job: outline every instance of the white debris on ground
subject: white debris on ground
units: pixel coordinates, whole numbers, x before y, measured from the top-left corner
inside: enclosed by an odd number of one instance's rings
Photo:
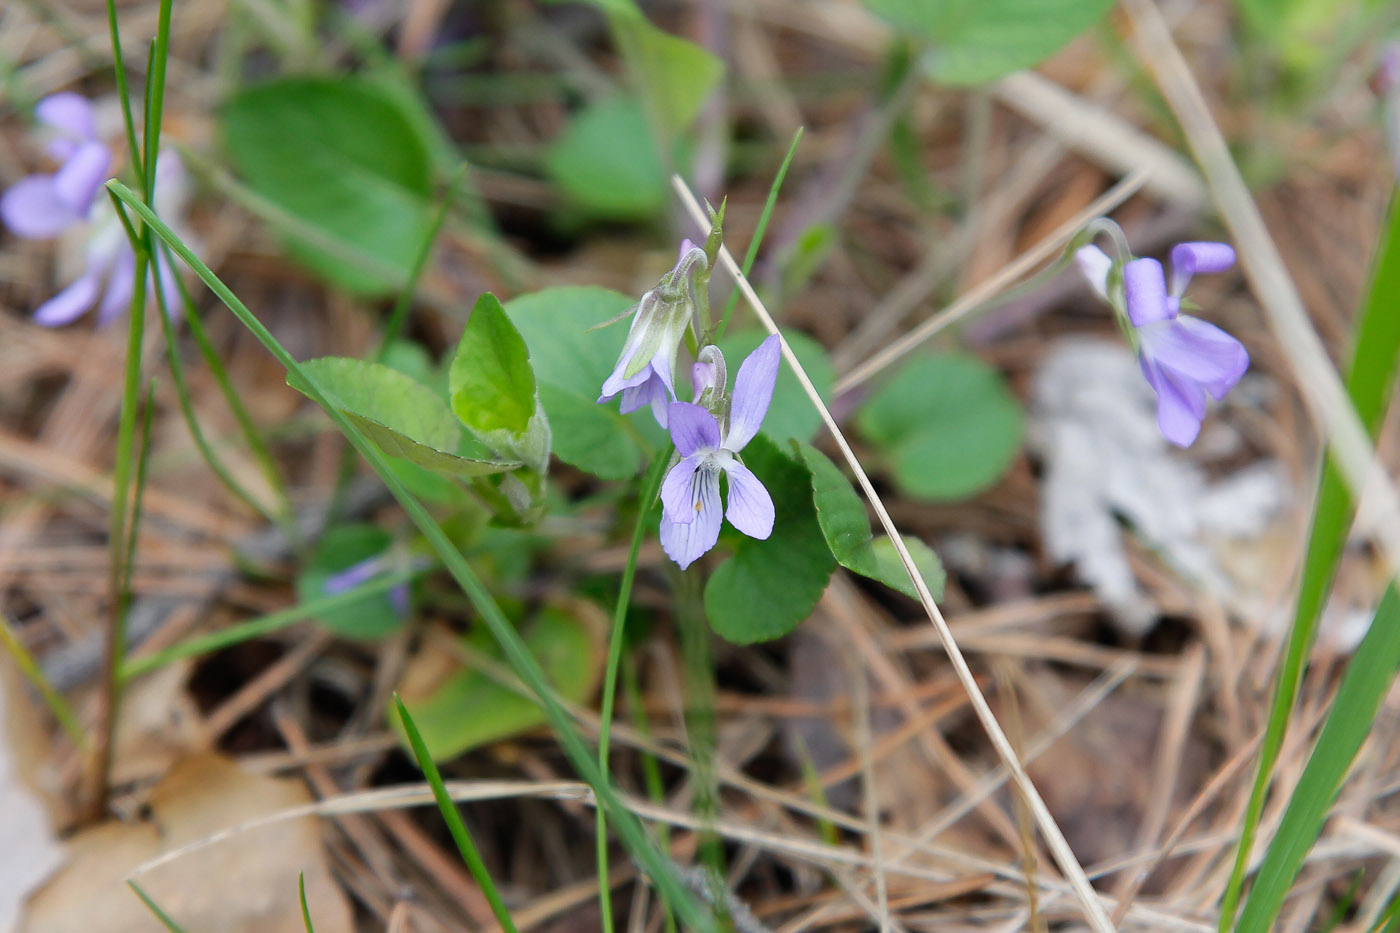
[[[1059,341],[1043,359],[1033,383],[1031,443],[1043,458],[1042,531],[1048,557],[1059,564],[1071,564],[1111,609],[1126,634],[1143,635],[1155,622],[1158,610],[1138,586],[1125,549],[1125,535],[1131,534],[1192,585],[1233,604],[1236,585],[1216,553],[1222,543],[1261,536],[1282,510],[1288,489],[1277,465],[1263,461],[1212,484],[1197,465],[1170,446],[1157,429],[1155,397],[1131,351],[1121,344],[1098,339],[1073,338]]]

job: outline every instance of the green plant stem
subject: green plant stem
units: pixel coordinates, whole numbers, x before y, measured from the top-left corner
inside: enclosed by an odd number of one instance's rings
[[[0,612],[0,646],[6,650],[22,673],[36,689],[52,714],[77,747],[86,748],[86,738],[77,718],[66,701],[44,674],[42,670],[20,640],[10,621],[4,614]]]
[[[174,384],[178,403],[188,430],[205,462],[228,490],[271,523],[280,523],[283,517],[269,509],[246,489],[232,474],[210,445],[198,419],[179,354],[178,340],[165,303],[159,263],[153,263],[152,269],[159,316],[166,345],[167,361]]]
[[[724,885],[724,856],[721,838],[713,828],[718,814],[718,783],[714,760],[717,737],[712,637],[703,603],[700,573],[678,571],[675,576],[676,617],[680,632],[687,702],[686,725],[695,765],[695,806],[700,816],[699,849],[711,890],[710,900],[726,929],[732,927],[726,908],[728,901]]]
[[[750,275],[777,201],[782,186],[804,132],[803,128],[799,127],[794,134],[788,150],[770,187],[768,195],[745,254],[741,269],[745,279]],[[715,341],[723,337],[739,298],[738,286],[731,288],[731,292],[716,332]]]
[[[185,933],[184,929],[165,913],[155,901],[134,881],[127,881],[128,885],[141,900],[147,908],[170,933]]]
[[[108,189],[140,215],[286,369],[308,387],[307,392],[363,456],[426,539],[489,628],[516,673],[540,703],[567,757],[580,776],[592,786],[599,806],[606,807],[617,831],[664,897],[674,905],[684,924],[706,931],[715,929],[714,919],[705,912],[655,846],[638,818],[622,804],[572,723],[568,713],[555,698],[537,661],[474,571],[437,522],[396,477],[385,458],[323,394],[301,366],[233,292],[124,184],[109,180]]]
[[[101,694],[105,703],[96,746],[96,772],[91,815],[96,817],[106,810],[107,781],[111,766],[121,687],[119,668],[125,653],[126,562],[135,556],[125,553],[126,526],[135,439],[135,423],[140,391],[140,377],[146,298],[147,256],[138,243],[133,243],[136,254],[132,301],[130,306],[125,373],[119,419],[109,530],[110,562],[108,596],[108,627],[102,671]]]
[[[181,296],[181,308],[186,325],[206,366],[212,374],[252,453],[259,464],[266,480],[277,496],[280,507],[278,514],[268,519],[283,528],[289,546],[294,553],[300,553],[304,548],[293,507],[284,480],[270,449],[243,402],[233,383],[198,314],[193,298],[181,277],[173,271],[176,267],[169,251],[164,244],[154,244],[162,249]],[[253,506],[259,511],[266,515],[265,509]],[[162,303],[162,312],[168,311]]]
[[[182,659],[205,655],[287,627],[305,619],[332,612],[366,598],[384,593],[416,577],[414,570],[384,574],[345,591],[322,596],[209,634],[178,643],[148,656],[126,662],[120,669],[122,680],[128,680]]]
[[[669,443],[654,460],[644,480],[628,554],[621,581],[611,630],[601,704],[598,749],[598,764],[603,776],[609,777],[609,745],[618,670],[625,640],[625,623],[639,555],[652,505],[658,493],[670,456]],[[600,906],[601,927],[604,933],[611,933],[613,926],[611,903],[611,888],[608,882],[608,844],[606,815],[601,807],[595,810],[596,829],[595,837]]]
[[[108,23],[112,50],[114,75],[119,99],[121,103],[132,171],[141,179],[144,188],[145,178],[132,109],[130,101],[130,94],[120,39],[119,29],[115,5],[115,0],[107,0]]]
[[[144,125],[145,139],[145,151],[141,167],[144,171],[146,202],[155,208],[155,180],[162,123],[166,68],[168,56],[172,0],[160,0],[156,36],[151,49],[151,59],[147,74],[146,111]]]
[[[314,933],[314,926],[312,921],[306,896],[305,881],[304,872],[300,872],[299,876],[298,889],[305,933]]]
[[[502,898],[462,820],[455,803],[446,789],[442,777],[415,724],[399,696],[395,692],[394,701],[399,719],[421,769],[432,790],[439,808],[460,853],[474,878],[487,899],[496,918],[506,933],[516,933],[516,927]]]
[[[144,494],[149,474],[151,424],[153,417],[155,384],[153,379],[147,390],[142,407],[142,420],[140,438],[137,448],[137,467],[134,493],[127,531],[125,569],[122,590],[127,604],[121,608],[124,615],[129,606],[141,518],[143,514]]]
[[[648,743],[652,741],[652,732],[646,715],[638,681],[638,675],[635,659],[629,655],[622,667],[624,692],[632,718],[634,728]],[[652,802],[660,805],[665,803],[665,789],[657,757],[650,752],[643,750],[640,755],[643,778],[649,798]],[[657,826],[657,837],[663,851],[670,853],[670,835],[668,826],[663,823]],[[663,903],[667,933],[676,933],[677,928],[674,914],[669,905]]]
[[[1232,872],[1222,902],[1218,929],[1224,933],[1233,925],[1259,821],[1303,675],[1305,663],[1316,636],[1317,624],[1339,562],[1355,504],[1340,470],[1329,453],[1323,466],[1292,626],[1278,672],[1255,779],[1245,813]],[[1393,302],[1400,289],[1400,203],[1392,197],[1384,237],[1379,245],[1371,285],[1356,326],[1355,343],[1346,388],[1364,426],[1374,439],[1383,419],[1400,353],[1400,317],[1394,313]]]

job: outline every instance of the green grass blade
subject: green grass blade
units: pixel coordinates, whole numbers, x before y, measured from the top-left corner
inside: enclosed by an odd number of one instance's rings
[[[610,636],[600,713],[598,752],[598,765],[604,775],[609,776],[609,746],[618,671],[625,638],[625,623],[639,555],[652,505],[659,491],[665,469],[669,462],[671,448],[669,444],[654,460],[644,480],[636,520],[622,577]],[[612,933],[611,887],[608,882],[608,842],[605,812],[600,807],[596,812],[595,842],[600,904],[601,926],[604,933]]]
[[[568,759],[582,778],[592,786],[599,806],[605,807],[619,835],[665,898],[673,904],[684,923],[701,930],[715,930],[714,920],[698,903],[647,834],[639,819],[623,805],[613,787],[604,777],[569,716],[550,689],[547,679],[527,646],[453,542],[422,505],[398,480],[384,457],[342,412],[329,402],[303,368],[229,288],[124,184],[109,180],[108,189],[130,207],[190,267],[279,362],[308,388],[308,394],[326,413],[370,465],[431,546],[492,633],[512,667],[539,702]]]
[[[455,804],[445,787],[442,777],[415,724],[396,692],[394,702],[399,719],[421,769],[432,790],[440,811],[463,859],[486,898],[503,930],[516,933],[516,928],[507,908],[468,831]]]
[[[1292,627],[1278,674],[1256,775],[1244,819],[1233,869],[1222,903],[1219,926],[1222,933],[1233,923],[1263,806],[1297,694],[1305,662],[1315,638],[1317,623],[1334,575],[1352,518],[1353,500],[1338,468],[1329,454],[1322,473]],[[1400,349],[1400,315],[1394,314],[1394,302],[1400,295],[1400,210],[1392,197],[1387,224],[1378,252],[1371,287],[1359,315],[1352,363],[1347,380],[1347,390],[1361,420],[1374,438],[1384,415]]]
[[[773,181],[746,252],[741,268],[745,278],[749,277],[777,201],[778,196],[804,131],[800,126],[794,134],[788,150]],[[739,290],[735,286],[731,292],[716,333],[716,342],[723,336],[739,297]]]
[[[1266,853],[1241,915],[1235,933],[1267,933],[1274,921],[1307,855],[1317,838],[1352,763],[1363,744],[1400,665],[1400,597],[1393,586],[1388,589],[1366,635],[1352,659],[1318,739],[1284,813],[1280,826]]]
[[[166,345],[167,361],[174,384],[178,403],[187,428],[201,456],[223,485],[239,499],[270,522],[277,523],[282,517],[272,511],[248,491],[232,474],[210,445],[195,411],[179,353],[178,339],[166,305],[159,263],[153,263],[154,290],[157,300],[159,316]]]
[[[451,208],[458,196],[468,167],[466,162],[462,162],[452,175],[445,198],[433,217],[413,262],[406,285],[401,291],[384,329],[376,355],[376,360],[382,362],[389,346],[401,333],[407,321],[408,315],[417,292],[417,286],[426,268],[434,246]]]
[[[0,612],[0,647],[7,651],[18,668],[39,693],[45,704],[68,735],[79,748],[85,747],[85,736],[77,718],[66,701],[44,674],[41,668],[20,640],[7,617]]]
[[[128,881],[127,884],[165,928],[172,933],[185,933],[184,929],[165,913],[145,891],[134,881]]]
[[[182,659],[208,654],[281,629],[305,619],[331,612],[370,596],[378,595],[412,579],[416,574],[411,570],[382,575],[339,593],[329,594],[195,638],[178,643],[148,656],[127,662],[121,668],[121,678],[128,680]]]
[[[306,933],[314,933],[314,926],[312,921],[306,896],[305,881],[304,872],[299,873],[299,896],[303,919],[304,927]]]
[[[141,165],[144,171],[146,202],[154,206],[155,182],[159,142],[162,127],[166,69],[169,50],[169,41],[172,0],[160,0],[156,36],[152,46],[147,78],[146,110],[144,124],[144,136],[145,149]]]
[[[115,4],[115,0],[107,0],[108,25],[113,56],[113,66],[118,95],[121,104],[132,170],[142,179],[143,187],[145,177],[142,168],[142,162],[131,104],[131,98],[125,68]]]

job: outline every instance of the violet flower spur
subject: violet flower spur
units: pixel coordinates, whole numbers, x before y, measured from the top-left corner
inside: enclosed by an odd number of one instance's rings
[[[716,544],[721,524],[720,472],[728,475],[728,507],[723,514],[738,531],[757,539],[769,538],[776,514],[771,496],[758,478],[737,456],[758,431],[770,404],[780,361],[780,345],[777,336],[769,336],[740,366],[727,414],[722,403],[718,407],[725,425],[709,410],[693,403],[673,402],[669,411],[671,436],[682,459],[667,473],[660,490],[663,509],[659,532],[664,551],[684,570]]]
[[[1206,410],[1206,394],[1219,401],[1236,385],[1249,366],[1249,354],[1241,342],[1211,323],[1180,313],[1182,294],[1194,273],[1224,272],[1235,264],[1234,249],[1222,243],[1194,242],[1178,244],[1171,251],[1172,272],[1170,290],[1160,262],[1152,259],[1135,259],[1124,264],[1123,279],[1126,313],[1132,324],[1141,370],[1158,397],[1158,426],[1168,441],[1184,448],[1197,438]]]
[[[649,404],[658,423],[664,428],[668,426],[668,404],[675,399],[674,372],[679,346],[692,322],[695,307],[690,276],[697,263],[704,269],[706,262],[705,253],[687,239],[682,243],[677,264],[654,288],[646,292],[635,307],[635,314],[622,352],[614,369],[603,384],[598,402],[604,404],[621,394],[620,413],[628,414]]]
[[[52,174],[33,174],[19,180],[0,196],[0,216],[6,227],[21,237],[33,239],[49,239],[57,236],[70,226],[87,218],[98,191],[109,172],[112,160],[111,153],[98,137],[92,106],[86,99],[74,93],[67,92],[45,97],[35,108],[36,119],[51,135],[45,150],[61,164]]]

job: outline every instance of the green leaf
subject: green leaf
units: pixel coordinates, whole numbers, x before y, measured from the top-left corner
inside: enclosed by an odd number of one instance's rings
[[[1273,921],[1288,894],[1306,856],[1320,834],[1328,814],[1354,760],[1371,729],[1379,709],[1400,668],[1400,600],[1393,585],[1388,588],[1366,634],[1352,658],[1315,745],[1264,858],[1235,930],[1239,933],[1262,933],[1275,928]]]
[[[963,353],[915,357],[862,407],[856,421],[864,436],[881,447],[897,486],[909,496],[932,501],[953,500],[970,496],[993,485],[1010,465],[1020,447],[1024,417],[1020,406],[996,370],[975,357]]]
[[[371,83],[344,76],[336,79],[287,78],[241,91],[224,106],[221,114],[224,145],[234,166],[251,190],[319,235],[311,239],[288,228],[280,230],[289,252],[309,269],[355,294],[384,295],[406,281],[432,216],[430,159],[425,143],[397,102]],[[328,249],[322,238],[338,247]]]
[[[515,436],[524,436],[536,411],[536,386],[527,345],[493,294],[485,293],[478,300],[468,320],[449,371],[449,385],[452,408],[460,420],[478,435],[488,436],[500,430]]]
[[[583,396],[596,398],[600,388],[616,364],[626,338],[629,320],[594,330],[596,326],[615,317],[636,303],[636,299],[595,285],[548,288],[512,299],[505,306],[506,312],[526,343],[539,379]]]
[[[792,439],[804,442],[811,440],[820,429],[823,422],[789,366],[784,362],[780,367],[771,404],[763,424],[762,433],[780,444]],[[824,349],[819,343],[801,332],[789,330],[783,334],[821,396],[829,400],[834,380],[834,372]],[[732,380],[744,359],[769,335],[765,332],[754,328],[729,334],[718,343],[724,355]]]
[[[671,141],[695,120],[708,97],[724,75],[724,63],[708,50],[694,43],[663,31],[639,14],[635,16],[614,16],[614,29],[623,53],[634,69],[655,126],[662,140]]]
[[[607,15],[622,54],[633,70],[633,79],[645,99],[662,139],[672,139],[695,119],[707,98],[724,74],[724,62],[705,48],[660,29],[650,22],[633,0],[584,0]]]
[[[471,477],[504,472],[518,467],[520,462],[495,459],[487,449],[469,445],[441,397],[400,372],[383,365],[350,358],[328,357],[304,362],[303,367],[326,397],[388,454],[441,474]],[[288,384],[304,394],[310,394],[296,376],[289,375]],[[458,451],[466,451],[476,456],[460,456]]]
[[[579,209],[602,220],[624,221],[645,220],[662,214],[668,199],[668,176],[641,103],[633,98],[615,97],[591,105],[573,117],[564,132],[549,146],[544,163],[550,177]]]
[[[874,537],[864,505],[844,475],[831,461],[815,448],[804,444],[798,448],[811,474],[814,502],[820,526],[832,554],[841,566],[889,586],[917,600],[917,593],[888,535]],[[945,579],[945,572],[937,555],[921,540],[905,535],[903,539],[933,598],[941,598]]]
[[[930,45],[925,65],[933,80],[950,84],[980,84],[1040,63],[1101,18],[1112,4],[1112,0],[863,0],[867,7],[906,34],[923,39]]]
[[[392,543],[392,537],[380,527],[363,524],[336,526],[325,534],[318,543],[306,567],[297,575],[295,587],[299,601],[304,603],[326,596],[325,585],[330,578],[362,562],[382,555]],[[360,639],[373,639],[385,637],[401,627],[403,621],[387,592],[367,596],[348,605],[320,614],[319,621],[329,630],[344,637]]]
[[[627,416],[617,416],[617,401],[602,406],[595,403],[601,386],[614,367],[626,337],[629,321],[623,320],[607,328],[590,329],[617,316],[636,301],[631,297],[600,287],[554,287],[521,296],[505,304],[504,308],[526,342],[540,385],[540,400],[553,428],[555,453],[564,461],[608,480],[634,475],[641,455],[636,438],[637,434],[656,447],[668,440],[647,409]],[[580,399],[618,419],[614,426],[616,450],[602,457],[580,449],[588,435],[601,436],[601,416],[585,414]]]
[[[826,586],[835,565],[813,507],[810,474],[802,464],[784,455],[769,439],[759,435],[744,449],[744,462],[768,488],[776,509],[773,535],[762,541],[735,534],[734,554],[714,571],[704,590],[705,609],[712,628],[728,641],[744,644],[774,639],[787,633],[811,613]]]
[[[412,672],[399,691],[434,761],[446,760],[469,750],[543,725],[547,720],[537,703],[474,669],[460,668],[434,683],[414,684]],[[556,692],[568,702],[584,703],[598,685],[603,659],[598,635],[602,622],[595,626],[578,617],[547,607],[525,635],[525,643]],[[489,633],[477,630],[464,639],[470,649],[486,657],[499,660],[500,654]],[[390,720],[397,730],[399,725],[391,709]],[[599,612],[589,604],[582,611]]]
[[[553,385],[543,384],[540,388],[541,402],[549,416],[552,428],[553,453],[564,462],[604,479],[621,480],[635,476],[641,464],[641,451],[630,435],[630,427],[613,406],[599,404],[592,398],[586,398]]]

